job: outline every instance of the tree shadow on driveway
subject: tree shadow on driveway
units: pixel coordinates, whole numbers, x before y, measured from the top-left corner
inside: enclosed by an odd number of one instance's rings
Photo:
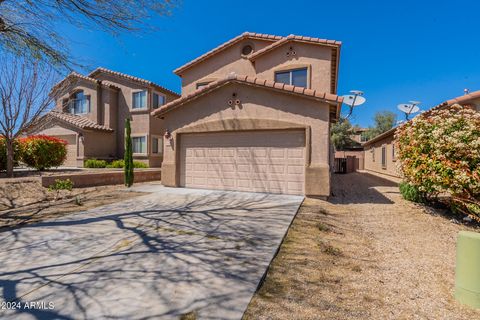
[[[5,250],[0,253],[0,287],[5,301],[22,303],[32,301],[54,302],[55,310],[19,309],[6,312],[2,316],[16,319],[24,313],[39,319],[63,319],[120,318],[139,319],[152,317],[175,318],[192,311],[202,318],[218,318],[229,319],[240,318],[279,245],[301,202],[300,198],[260,194],[217,192],[205,195],[200,194],[176,196],[154,194],[55,220],[33,224],[22,228],[6,230],[0,233],[0,243]]]

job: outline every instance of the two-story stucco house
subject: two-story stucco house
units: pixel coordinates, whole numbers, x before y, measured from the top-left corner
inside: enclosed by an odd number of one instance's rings
[[[341,43],[337,41],[291,35],[286,37],[252,33],[244,33],[197,58],[174,71],[182,80],[182,93],[180,98],[168,103],[153,111],[153,115],[162,121],[159,126],[166,129],[162,173],[162,183],[167,186],[201,188],[308,195],[326,197],[330,195],[330,167],[332,156],[330,141],[330,124],[338,120],[342,99],[337,94],[338,69]]]
[[[52,88],[52,93],[56,100],[55,108],[44,116],[32,127],[28,130],[28,134],[44,134],[58,137],[68,142],[68,151],[65,166],[83,166],[84,160],[89,158],[106,159],[117,159],[123,157],[124,149],[124,140],[125,118],[131,118],[132,144],[135,160],[145,162],[151,167],[159,167],[162,163],[164,122],[157,118],[150,115],[151,111],[178,98],[177,94],[153,82],[103,68],[98,68],[86,76],[76,73],[72,73]]]

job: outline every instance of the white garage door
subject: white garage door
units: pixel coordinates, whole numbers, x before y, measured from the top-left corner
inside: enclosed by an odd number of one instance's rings
[[[63,140],[67,141],[67,156],[65,161],[62,166],[75,167],[77,166],[77,152],[76,135],[55,135],[55,137]]]
[[[180,182],[183,187],[213,189],[292,194],[304,194],[305,166],[305,134],[303,130],[286,130],[284,131],[250,131],[221,133],[187,134],[181,137]]]

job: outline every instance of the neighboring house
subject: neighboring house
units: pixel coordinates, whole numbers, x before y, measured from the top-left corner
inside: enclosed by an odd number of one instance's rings
[[[64,165],[82,167],[85,160],[89,158],[104,159],[109,160],[123,158],[124,150],[124,126],[126,117],[131,119],[133,151],[135,160],[142,161],[153,167],[159,167],[162,163],[164,122],[150,115],[150,112],[178,98],[177,94],[153,82],[103,68],[98,68],[86,76],[76,73],[72,73],[52,88],[52,92],[56,102],[54,110],[48,113],[27,130],[27,134],[44,134],[58,137],[68,142],[68,147],[67,159]]]
[[[364,170],[364,151],[362,143],[366,141],[364,133],[369,130],[366,128],[352,127],[350,137],[352,143],[348,146],[340,150],[335,150],[335,159],[344,158],[355,157],[355,161],[354,161],[352,166],[352,171],[360,170]]]
[[[392,176],[399,177],[396,165],[396,153],[394,139],[396,128],[393,128],[371,139],[363,144],[364,150],[364,170]]]
[[[363,144],[365,154],[364,157],[364,168],[365,170],[397,177],[401,177],[400,176],[397,170],[396,160],[396,154],[394,136],[396,128],[390,130],[377,136]],[[475,109],[480,112],[480,91],[476,91],[444,102],[434,107],[433,109],[442,109],[455,104],[459,104],[463,106]]]
[[[333,156],[330,144],[330,125],[338,119],[342,100],[337,94],[339,58],[341,44],[337,41],[291,35],[287,37],[253,33],[244,33],[175,70],[176,74],[182,78],[182,96],[151,113],[163,121],[161,125],[167,129],[162,167],[162,183],[166,186],[296,194],[326,197],[330,196],[330,165]]]

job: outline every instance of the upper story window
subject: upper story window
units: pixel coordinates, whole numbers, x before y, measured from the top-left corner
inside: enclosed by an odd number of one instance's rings
[[[132,95],[132,109],[139,109],[146,108],[147,106],[147,93],[145,90],[143,91],[134,92]]]
[[[278,82],[296,86],[303,87],[307,88],[307,68],[300,68],[302,69],[297,69],[282,71],[275,72],[275,82]]]
[[[156,109],[165,104],[165,96],[155,93],[153,93],[152,96],[152,108],[155,109]]]
[[[69,103],[68,108],[69,112],[73,114],[85,114],[90,112],[90,97],[85,95],[83,91],[77,91],[72,97],[72,98]]]

